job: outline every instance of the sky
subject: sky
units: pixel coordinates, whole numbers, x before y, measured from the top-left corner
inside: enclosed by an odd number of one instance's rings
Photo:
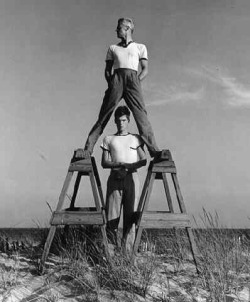
[[[50,208],[55,209],[73,151],[79,147],[83,147],[89,131],[96,120],[106,87],[104,76],[105,57],[109,45],[118,42],[115,31],[118,18],[125,16],[133,18],[135,23],[134,40],[147,46],[149,57],[149,74],[142,84],[144,99],[159,148],[170,149],[177,167],[177,174],[188,213],[199,220],[204,209],[211,214],[218,213],[221,223],[227,227],[249,228],[250,224],[250,172],[249,165],[250,143],[250,35],[250,2],[246,0],[131,0],[90,0],[0,0],[0,158],[0,227],[24,227],[49,226]],[[106,191],[107,170],[103,171],[100,164],[101,154],[100,145],[104,135],[115,133],[113,116],[97,143],[94,152],[102,182],[103,191]],[[156,184],[150,203],[152,208],[160,210],[166,206],[164,197],[160,191],[160,184]],[[83,196],[79,203],[91,203],[92,197],[88,184],[82,180]],[[146,168],[139,173],[142,185],[146,174]],[[138,132],[133,119],[130,126],[131,132]]]

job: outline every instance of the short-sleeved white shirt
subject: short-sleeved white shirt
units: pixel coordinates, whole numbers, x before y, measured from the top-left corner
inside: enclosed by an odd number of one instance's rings
[[[139,161],[137,149],[144,144],[140,136],[136,134],[130,134],[130,133],[126,135],[114,135],[106,136],[103,140],[103,144],[102,142],[101,148],[110,152],[111,159],[113,162],[117,162],[132,163]]]
[[[131,69],[137,71],[138,71],[139,61],[142,59],[148,59],[147,49],[145,45],[134,42],[132,42],[126,47],[120,46],[119,44],[115,45],[111,45],[108,50],[106,57],[106,61],[110,61],[109,60],[113,61],[113,67],[114,69],[125,68]]]

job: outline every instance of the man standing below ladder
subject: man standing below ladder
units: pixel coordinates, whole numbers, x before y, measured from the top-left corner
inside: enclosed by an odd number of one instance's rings
[[[150,123],[148,119],[146,110],[142,95],[141,85],[141,81],[145,78],[148,73],[148,58],[146,46],[133,41],[132,36],[134,29],[134,24],[131,18],[122,18],[118,20],[118,24],[116,29],[117,37],[122,41],[116,45],[111,45],[108,50],[106,57],[105,77],[108,84],[108,88],[106,91],[97,121],[90,132],[84,148],[83,153],[78,153],[79,157],[89,156],[93,151],[95,145],[99,137],[102,133],[119,101],[123,98],[129,108],[132,112],[142,139],[147,146],[151,157],[157,158],[160,154],[159,148],[157,147],[153,131]]]
[[[113,244],[120,246],[119,238],[118,231],[121,213],[123,212],[123,216],[122,237],[121,244],[123,248],[130,252],[132,252],[135,235],[135,221],[134,213],[137,208],[139,196],[139,177],[138,179],[137,169],[145,165],[146,165],[146,158],[143,149],[143,143],[139,135],[128,133],[128,127],[130,119],[130,112],[126,106],[119,106],[115,112],[115,121],[117,128],[117,132],[113,135],[107,136],[105,137],[101,146],[103,150],[102,161],[103,168],[109,168],[111,171],[107,184],[106,204],[107,218],[107,226],[108,236]]]

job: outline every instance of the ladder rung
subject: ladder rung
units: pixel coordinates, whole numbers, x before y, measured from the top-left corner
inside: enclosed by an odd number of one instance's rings
[[[140,226],[144,228],[161,228],[186,227],[190,227],[190,220],[187,214],[177,213],[179,214],[173,213],[163,212],[159,212],[147,211],[142,214],[142,218],[141,221]]]
[[[83,224],[90,225],[102,225],[104,224],[104,220],[102,212],[79,211],[73,212],[75,211],[69,211],[65,212],[59,211],[61,212],[54,212],[51,221],[51,225],[67,225],[65,224],[72,225],[76,225],[80,224],[85,225]]]

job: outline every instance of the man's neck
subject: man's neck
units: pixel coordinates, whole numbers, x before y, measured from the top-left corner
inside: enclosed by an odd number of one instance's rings
[[[133,42],[133,41],[132,37],[128,37],[121,39],[121,42],[119,43],[121,46],[125,46],[125,47],[129,45],[129,44]]]
[[[127,131],[123,131],[121,132],[117,132],[116,135],[119,136],[125,136],[129,134],[129,132]]]

